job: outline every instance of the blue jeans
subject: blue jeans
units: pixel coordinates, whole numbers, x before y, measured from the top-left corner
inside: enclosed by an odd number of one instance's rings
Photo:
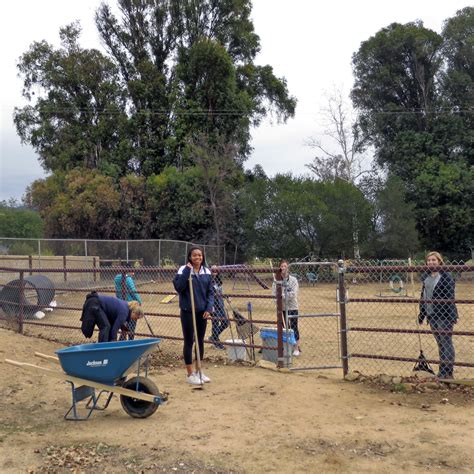
[[[438,376],[441,378],[453,378],[453,366],[455,359],[455,351],[452,339],[452,335],[451,333],[453,329],[454,323],[451,321],[443,319],[431,319],[429,322],[438,346],[440,363]]]
[[[128,331],[127,333],[121,332],[119,339],[119,341],[122,341],[127,339],[127,335],[129,340],[133,340],[135,337],[135,332],[137,324],[137,321],[130,319],[126,324]]]

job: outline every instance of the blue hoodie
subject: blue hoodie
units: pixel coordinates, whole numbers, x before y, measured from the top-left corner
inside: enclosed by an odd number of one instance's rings
[[[98,295],[100,306],[106,315],[111,327],[109,335],[109,341],[115,341],[119,330],[122,326],[126,327],[126,323],[130,320],[130,311],[127,302],[111,296]]]
[[[127,301],[137,301],[141,306],[142,301],[140,296],[137,291],[132,276],[126,275],[124,288],[122,288],[122,284],[123,276],[122,274],[117,274],[114,279],[115,290],[117,298],[121,299],[125,299]],[[125,290],[125,295],[123,295],[123,290]]]
[[[194,300],[196,312],[212,312],[214,304],[214,300],[210,270],[203,266],[199,269],[199,274],[193,273],[192,277]],[[179,295],[179,302],[181,310],[188,312],[192,311],[189,287],[189,277],[191,270],[188,266],[181,266],[174,278],[173,283],[175,288]]]

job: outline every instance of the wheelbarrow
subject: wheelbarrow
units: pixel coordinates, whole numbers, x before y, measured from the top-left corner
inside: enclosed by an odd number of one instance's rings
[[[160,393],[157,387],[148,377],[148,355],[159,343],[161,339],[152,338],[146,339],[78,345],[65,348],[56,351],[57,357],[35,352],[35,356],[60,364],[64,373],[28,363],[5,359],[7,363],[31,370],[40,370],[46,372],[51,376],[67,382],[71,385],[72,395],[72,402],[71,406],[64,416],[65,419],[78,421],[88,419],[93,411],[104,410],[108,407],[114,393],[120,396],[121,405],[127,414],[135,418],[145,418],[151,416],[167,399],[167,394]],[[79,402],[85,401],[86,416],[78,415]],[[136,375],[128,379],[129,374],[136,365]],[[98,403],[103,393],[106,401],[101,405]],[[145,376],[140,375],[140,371],[144,366]]]

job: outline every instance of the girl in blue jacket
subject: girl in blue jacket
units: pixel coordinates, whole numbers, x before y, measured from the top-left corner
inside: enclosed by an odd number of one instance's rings
[[[193,290],[197,331],[197,341],[199,345],[201,361],[203,359],[204,351],[204,340],[208,318],[210,318],[214,303],[213,291],[211,281],[211,272],[205,265],[204,253],[200,247],[194,246],[189,249],[187,256],[187,264],[180,267],[173,281],[174,286],[179,295],[180,315],[184,341],[183,354],[187,372],[187,382],[194,385],[200,385],[202,380],[204,382],[210,382],[210,378],[201,372],[201,379],[197,373],[193,371],[192,358],[192,351],[194,339],[194,331],[191,301],[189,285],[189,276],[192,275]]]

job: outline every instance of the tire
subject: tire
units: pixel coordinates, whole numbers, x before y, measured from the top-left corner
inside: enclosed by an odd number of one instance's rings
[[[398,275],[394,275],[390,277],[389,282],[390,288],[393,292],[398,294],[399,293],[403,290],[404,286],[402,278]],[[398,283],[398,287],[394,286]]]
[[[155,403],[126,396],[120,394],[120,400],[123,408],[128,415],[135,418],[146,418],[152,415],[157,409],[159,405]],[[137,380],[138,382],[138,391],[141,392],[153,395],[159,395],[158,387],[149,379],[144,377],[138,376],[125,381],[122,387],[128,389],[136,391],[137,387]]]

